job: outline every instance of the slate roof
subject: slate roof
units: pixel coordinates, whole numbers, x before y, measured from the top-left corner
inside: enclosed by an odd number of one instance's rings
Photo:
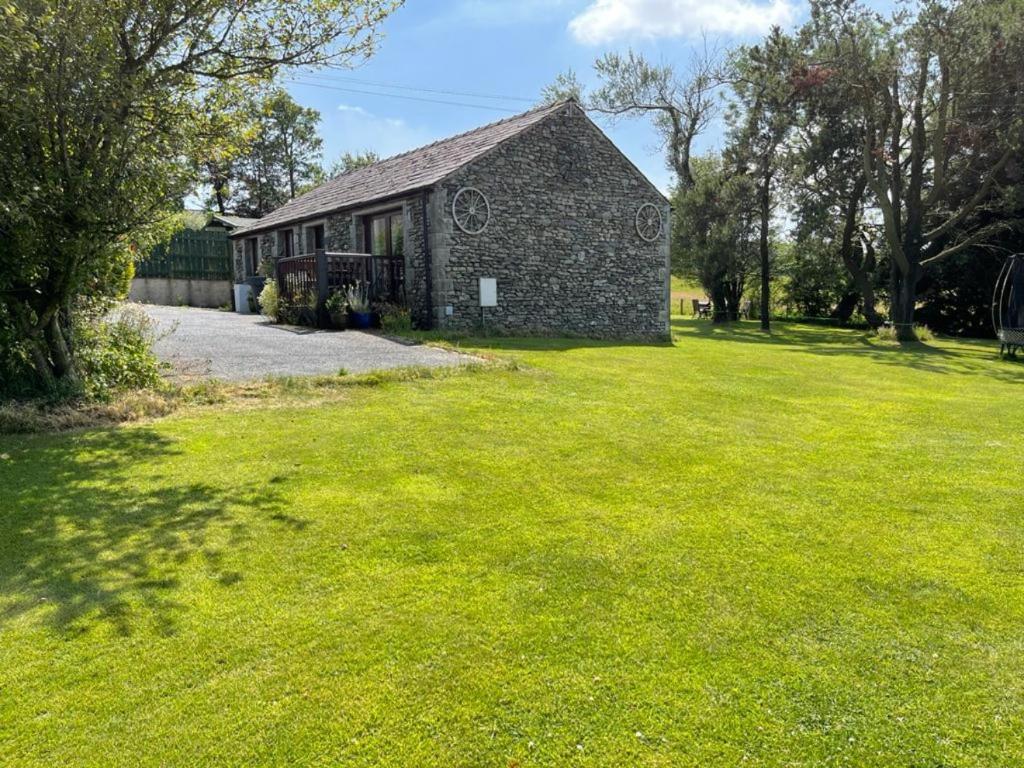
[[[233,215],[231,214],[222,214],[216,213],[211,216],[211,221],[217,221],[232,229],[249,226],[261,220],[260,219]]]
[[[250,225],[234,230],[232,237],[272,229],[286,224],[310,219],[346,208],[412,192],[432,185],[501,143],[521,133],[567,105],[569,101],[561,101],[398,155],[335,177],[291,201]]]

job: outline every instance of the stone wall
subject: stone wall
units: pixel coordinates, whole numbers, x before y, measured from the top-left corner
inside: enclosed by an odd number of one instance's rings
[[[405,264],[406,276],[405,280],[407,300],[414,325],[418,328],[430,328],[432,316],[430,301],[427,256],[429,227],[425,230],[424,207],[424,198],[419,195],[406,201],[403,207],[404,244]]]
[[[433,314],[436,326],[468,331],[483,326],[506,332],[566,333],[602,337],[665,337],[669,329],[669,251],[670,207],[666,200],[575,105],[570,105],[462,169],[436,187],[432,199]],[[454,225],[450,203],[462,186],[472,186],[486,194],[491,214],[484,232],[471,236]],[[653,243],[644,241],[636,230],[636,213],[645,202],[657,206],[662,216],[661,236]],[[497,279],[498,306],[480,311],[479,277],[492,277]]]
[[[238,283],[245,279],[247,270],[244,260],[244,239],[238,239],[232,241],[234,283]]]
[[[352,233],[352,216],[347,213],[330,214],[326,219],[325,228],[325,246],[328,251],[343,252],[352,252],[354,248]]]
[[[270,265],[276,256],[277,242],[276,234],[272,232],[267,232],[259,235],[259,250],[261,270],[269,273],[265,277],[270,276]]]
[[[232,284],[230,280],[200,280],[161,278],[133,278],[129,293],[129,300],[143,303],[170,306],[186,306],[212,308],[230,307],[233,303]]]
[[[239,283],[252,276],[250,267],[245,261],[244,252],[246,237],[243,236],[232,240],[234,282]],[[275,252],[276,244],[276,237],[274,232],[257,234],[261,269],[265,268],[265,264]]]

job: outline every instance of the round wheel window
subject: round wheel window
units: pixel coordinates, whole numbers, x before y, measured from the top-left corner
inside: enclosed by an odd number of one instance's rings
[[[660,210],[653,204],[647,203],[640,206],[636,214],[635,224],[638,235],[646,242],[654,242],[660,237],[662,230],[662,218]]]
[[[490,214],[489,204],[484,194],[474,187],[463,187],[455,195],[452,205],[452,212],[454,221],[463,232],[473,235],[480,234],[485,228],[489,220]]]

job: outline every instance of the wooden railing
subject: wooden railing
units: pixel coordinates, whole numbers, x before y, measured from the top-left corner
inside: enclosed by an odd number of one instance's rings
[[[313,253],[278,259],[276,263],[276,273],[280,296],[285,302],[298,303],[311,294],[316,296],[317,315],[321,322],[325,322],[324,304],[333,292],[343,290],[348,286],[358,283],[366,284],[371,301],[382,301],[405,305],[404,257],[382,257],[356,253],[334,253],[321,250]]]

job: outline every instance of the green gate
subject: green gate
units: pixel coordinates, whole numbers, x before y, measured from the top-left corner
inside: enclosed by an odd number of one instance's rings
[[[220,230],[183,230],[173,236],[169,242],[156,247],[148,258],[136,264],[135,276],[141,278],[167,278],[201,280],[229,280],[233,278],[231,247],[226,231]]]

